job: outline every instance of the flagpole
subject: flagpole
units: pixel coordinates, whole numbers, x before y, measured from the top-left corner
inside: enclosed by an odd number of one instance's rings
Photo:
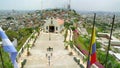
[[[92,43],[93,32],[94,30],[95,25],[96,13],[94,13],[93,25],[92,29],[91,40],[90,44],[88,57],[87,64],[87,68],[89,68],[89,66],[90,54]]]
[[[114,14],[113,18],[111,30],[109,42],[108,47],[106,58],[105,63],[105,68],[107,68],[107,63],[109,55],[109,53],[111,42],[111,38],[113,29],[115,17],[115,16]]]
[[[2,56],[1,47],[0,50],[0,59],[1,57],[2,68],[6,68],[4,66],[4,62]]]

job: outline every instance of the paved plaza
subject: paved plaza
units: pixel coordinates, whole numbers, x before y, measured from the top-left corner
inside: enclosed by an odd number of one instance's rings
[[[35,45],[30,51],[31,55],[24,59],[27,59],[27,61],[24,67],[25,68],[80,68],[77,64],[73,59],[74,56],[69,56],[68,53],[69,55],[69,51],[64,49],[65,48],[64,45],[64,41],[63,43],[64,38],[61,34],[49,33],[47,33],[41,32],[40,36],[38,37],[35,43]],[[51,51],[49,51],[49,46],[51,49]],[[48,47],[48,52],[47,50]]]

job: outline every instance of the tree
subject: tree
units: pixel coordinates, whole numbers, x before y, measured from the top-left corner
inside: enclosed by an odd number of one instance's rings
[[[102,43],[96,42],[96,49],[102,48],[101,47],[100,43],[101,44]]]
[[[35,29],[38,34],[38,37],[40,33],[40,29],[39,26],[35,28]]]
[[[70,40],[68,43],[69,47],[70,45],[71,51],[69,54],[69,55],[73,55],[73,51],[72,53],[74,42]]]
[[[103,64],[104,64],[105,57],[102,56],[105,56],[105,53],[101,51],[97,51],[97,57],[100,63]]]
[[[66,27],[65,36],[64,34],[65,39],[64,42],[65,42],[68,34],[69,24],[70,23],[66,22],[64,24],[65,29]]]
[[[6,33],[10,40],[13,41],[13,38],[15,38],[19,39],[19,37],[18,33],[12,30],[7,30]]]
[[[67,34],[68,36],[68,30],[65,30],[64,38],[64,42],[66,42]]]

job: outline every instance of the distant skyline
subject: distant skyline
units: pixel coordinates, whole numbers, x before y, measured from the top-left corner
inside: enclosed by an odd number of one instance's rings
[[[52,8],[60,8],[67,7],[68,1],[69,0],[4,0],[0,0],[0,10],[13,10],[11,9],[18,10],[41,10],[41,1],[42,1],[42,7],[43,9]],[[103,11],[116,12],[120,12],[120,0],[71,0],[71,8],[76,10],[87,11]]]

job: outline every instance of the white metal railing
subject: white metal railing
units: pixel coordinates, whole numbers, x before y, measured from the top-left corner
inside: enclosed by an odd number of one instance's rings
[[[25,47],[28,43],[31,38],[35,33],[35,30],[26,41],[18,52],[18,53],[16,58],[18,59],[21,55],[23,52]]]
[[[73,47],[77,52],[77,54],[78,52],[80,56],[85,58],[86,57],[74,44]]]

